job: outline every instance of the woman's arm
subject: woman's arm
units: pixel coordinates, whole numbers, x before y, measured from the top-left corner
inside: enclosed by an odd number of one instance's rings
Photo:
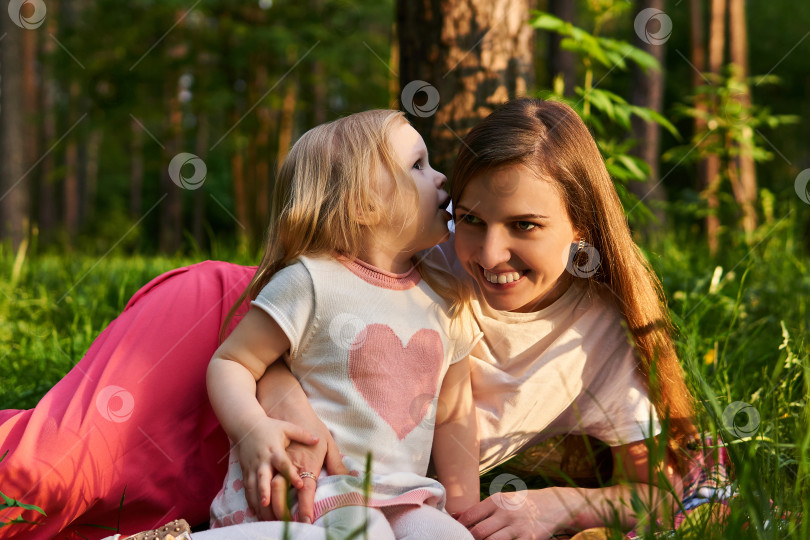
[[[447,491],[447,499],[446,508],[451,514],[461,512],[469,508],[480,500],[479,463],[479,445],[474,405],[471,388],[469,357],[450,366],[442,384],[437,409],[432,458],[438,478]]]
[[[565,531],[574,531],[601,526],[618,526],[627,531],[641,523],[648,522],[651,516],[669,515],[677,506],[677,502],[665,484],[670,484],[679,498],[682,493],[682,481],[671,459],[667,458],[663,468],[654,469],[650,479],[649,454],[646,441],[640,441],[612,449],[614,458],[614,479],[631,482],[597,489],[569,487],[555,487],[531,491],[497,493],[462,514],[458,520],[469,528],[475,539],[483,539],[499,531],[519,539],[548,538],[553,534]],[[665,481],[658,474],[663,474]]]
[[[296,487],[301,487],[302,481],[284,451],[293,439],[308,444],[314,444],[318,440],[304,429],[293,424],[268,418],[256,397],[256,382],[264,373],[268,365],[274,362],[290,347],[289,340],[275,321],[260,309],[252,308],[230,335],[215,352],[208,366],[206,381],[211,405],[225,432],[236,446],[242,468],[247,501],[261,517],[261,509],[269,504],[270,486],[273,470],[280,471]]]

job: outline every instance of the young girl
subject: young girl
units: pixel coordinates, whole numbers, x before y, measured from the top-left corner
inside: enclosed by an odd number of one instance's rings
[[[456,318],[448,316],[448,303],[425,282],[450,296],[454,281],[428,271],[415,255],[446,238],[449,196],[442,189],[446,178],[428,165],[427,150],[419,134],[395,111],[367,111],[319,126],[303,135],[290,151],[275,184],[265,255],[244,295],[237,301],[228,318],[247,295],[253,300],[249,311],[215,353],[207,371],[209,399],[232,445],[228,475],[211,508],[212,528],[256,520],[255,507],[269,505],[270,480],[276,470],[299,490],[306,482],[316,483],[314,526],[327,527],[330,537],[342,538],[365,526],[370,538],[403,538],[426,528],[446,538],[469,538],[469,533],[444,511],[445,491],[439,483],[425,477],[432,444],[436,473],[446,489],[446,510],[458,513],[478,501],[477,448],[467,357],[476,339],[457,302]],[[305,430],[268,418],[256,398],[256,382],[271,363],[282,357],[304,389],[314,410],[327,426],[344,455],[344,464],[354,475],[319,476],[320,466],[305,471],[292,466],[284,450],[291,441],[316,442]],[[365,493],[366,455],[371,452],[371,493]]]
[[[472,382],[480,444],[480,471],[490,470],[528,446],[558,434],[588,434],[611,446],[615,478],[623,483],[596,489],[557,487],[525,492],[495,493],[458,516],[476,538],[546,538],[558,532],[616,523],[629,530],[637,521],[638,501],[660,516],[665,507],[673,508],[669,485],[681,496],[681,476],[687,460],[683,447],[693,438],[692,404],[670,335],[670,323],[657,279],[631,237],[622,207],[594,140],[577,114],[565,104],[525,98],[506,103],[469,132],[460,148],[450,188],[455,220],[454,248],[445,243],[443,252],[457,276],[468,275],[477,292],[472,311],[484,335],[471,354]],[[287,391],[284,408],[266,389],[286,387],[289,374],[273,369],[273,383],[262,383],[259,399],[281,419],[294,410],[297,424],[316,430],[318,419],[302,416],[308,407],[301,391]],[[650,455],[663,424],[669,431],[662,434],[669,447],[664,456]],[[291,445],[289,453],[308,456],[299,445]],[[316,467],[323,459],[306,457]]]

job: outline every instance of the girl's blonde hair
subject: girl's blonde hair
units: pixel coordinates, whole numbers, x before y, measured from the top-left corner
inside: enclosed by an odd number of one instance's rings
[[[559,189],[573,226],[598,253],[602,261],[597,271],[589,280],[590,286],[606,285],[616,297],[616,304],[627,323],[640,358],[639,369],[649,383],[651,399],[660,418],[669,420],[671,448],[691,442],[695,434],[692,397],[687,387],[671,336],[672,328],[660,282],[631,236],[628,224],[616,191],[600,153],[588,129],[573,109],[562,103],[531,98],[521,98],[506,103],[470,131],[459,151],[449,188],[453,204],[457,205],[465,188],[474,177],[499,168],[521,164],[535,172],[539,177],[553,179]]]
[[[397,161],[391,143],[391,134],[395,128],[408,122],[402,112],[391,110],[372,110],[354,114],[316,127],[308,131],[293,145],[284,162],[274,185],[263,258],[249,284],[228,312],[220,330],[219,341],[223,342],[229,324],[246,298],[253,300],[269,281],[273,275],[299,256],[309,254],[340,254],[350,258],[357,257],[364,240],[374,226],[413,206],[419,197],[411,177]],[[427,273],[429,263],[416,261],[426,281],[453,305],[460,303],[461,291],[447,272],[432,268]],[[383,191],[376,180],[386,173],[393,179],[393,193]]]

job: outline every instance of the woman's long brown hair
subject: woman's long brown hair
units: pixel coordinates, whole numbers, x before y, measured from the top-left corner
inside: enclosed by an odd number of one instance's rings
[[[599,282],[613,293],[616,305],[626,322],[638,353],[640,371],[648,383],[651,399],[660,418],[668,420],[669,430],[668,446],[673,450],[688,444],[696,434],[693,422],[693,399],[687,387],[671,336],[673,330],[660,282],[633,239],[617,193],[596,144],[584,123],[572,108],[562,103],[529,98],[521,98],[506,103],[470,131],[460,148],[449,186],[453,204],[457,205],[465,188],[474,177],[501,168],[520,164],[535,172],[539,178],[551,180],[558,186],[572,224],[597,251],[601,259],[597,273],[587,280],[595,288]],[[684,453],[679,451],[674,453],[682,469]]]

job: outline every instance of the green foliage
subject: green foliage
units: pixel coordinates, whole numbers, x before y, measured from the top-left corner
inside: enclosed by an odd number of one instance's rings
[[[730,181],[732,161],[743,153],[750,154],[757,163],[773,160],[774,155],[769,149],[770,143],[761,130],[774,129],[799,122],[799,116],[774,114],[769,107],[750,103],[747,98],[753,85],[770,84],[780,84],[779,78],[772,75],[750,77],[743,81],[735,74],[736,68],[733,64],[726,67],[722,74],[703,73],[707,84],[697,87],[694,95],[685,97],[686,103],[674,105],[674,115],[682,117],[702,120],[703,129],[697,130],[687,144],[671,148],[661,157],[665,160],[678,163],[691,163],[703,160],[710,156],[718,156],[721,165],[718,179],[709,179],[712,183],[711,190],[717,191],[722,183]]]
[[[629,70],[630,64],[634,64],[644,70],[660,70],[660,66],[654,57],[625,41],[600,36],[599,32],[606,22],[620,15],[630,5],[625,2],[590,2],[594,19],[593,30],[589,32],[547,13],[535,11],[530,21],[532,27],[562,35],[561,47],[574,53],[579,59],[584,70],[584,82],[573,89],[579,99],[575,101],[565,97],[561,77],[556,79],[552,90],[539,92],[542,98],[564,101],[573,107],[592,130],[609,172],[614,180],[621,199],[626,208],[637,208],[641,211],[630,215],[635,221],[642,221],[650,217],[650,213],[627,189],[628,181],[646,181],[650,171],[648,163],[630,153],[637,141],[626,137],[631,130],[631,117],[636,116],[645,121],[659,124],[677,138],[679,132],[672,123],[659,113],[651,109],[633,105],[616,93],[598,86],[615,70],[621,72]],[[593,83],[596,73],[603,72],[597,82]]]
[[[7,496],[0,490],[0,498],[2,499],[2,503],[0,503],[0,512],[1,512],[10,508],[20,508],[24,510],[31,510],[39,513],[45,516],[45,512],[38,506],[31,504],[26,504]],[[19,523],[36,523],[18,516],[6,522],[0,521],[0,529],[7,526]],[[0,457],[0,463],[6,457],[8,450]]]
[[[705,247],[695,246],[688,226],[672,230],[645,250],[661,279],[678,332],[676,343],[698,401],[698,416],[701,430],[722,434],[734,459],[737,498],[730,517],[718,524],[709,514],[692,516],[688,529],[669,534],[669,538],[807,538],[807,525],[799,523],[810,502],[807,479],[810,465],[810,431],[807,415],[810,374],[810,264],[802,246],[802,224],[796,209],[776,206],[775,213],[786,217],[761,227],[754,250],[733,242],[713,258]],[[198,261],[196,259],[111,255],[103,259],[73,255],[24,257],[15,286],[11,282],[16,254],[0,250],[0,336],[6,356],[2,360],[3,376],[0,380],[0,408],[25,408],[34,406],[39,398],[80,360],[93,340],[120,311],[135,291],[161,272]],[[755,436],[741,439],[730,437],[723,421],[722,411],[734,400],[753,404],[762,419]],[[248,264],[250,256],[218,245],[216,258]],[[499,467],[482,478],[482,495],[488,496],[488,481],[506,470]],[[530,489],[549,485],[543,478],[525,478]]]

